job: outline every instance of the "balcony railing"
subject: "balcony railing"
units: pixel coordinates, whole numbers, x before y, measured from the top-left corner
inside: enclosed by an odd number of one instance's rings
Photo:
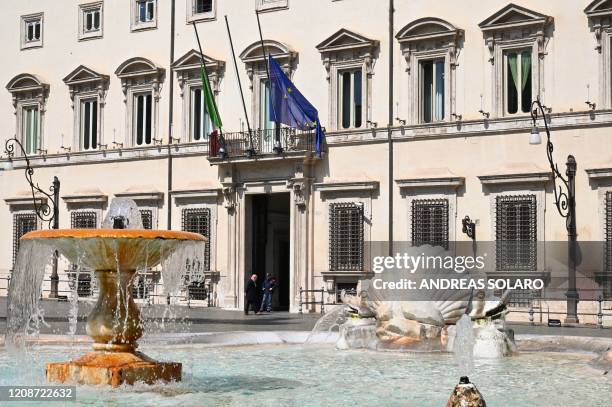
[[[314,153],[315,149],[315,134],[314,130],[303,131],[295,128],[283,127],[279,129],[262,129],[252,130],[250,134],[246,132],[225,133],[221,134],[211,134],[209,141],[209,158],[217,158],[250,157],[268,155],[281,155],[284,153],[297,153],[301,152],[305,154]]]

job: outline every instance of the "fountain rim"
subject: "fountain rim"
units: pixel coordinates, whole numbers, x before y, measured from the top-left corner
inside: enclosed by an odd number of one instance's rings
[[[29,232],[22,236],[19,240],[49,239],[62,238],[85,239],[95,238],[118,239],[177,240],[188,241],[205,241],[209,239],[197,233],[181,231],[165,230],[133,229],[102,229],[55,229],[37,230]]]

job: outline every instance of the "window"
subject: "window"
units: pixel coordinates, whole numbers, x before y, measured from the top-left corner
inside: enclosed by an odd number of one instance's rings
[[[133,137],[137,146],[148,145],[152,144],[152,133],[153,129],[152,116],[152,97],[151,93],[144,93],[140,94],[135,94],[133,102],[134,103],[133,110],[134,117],[133,118]]]
[[[188,209],[183,209],[182,214],[182,230],[189,232],[198,233],[210,240],[210,220],[211,214],[210,209],[204,208],[190,208]],[[206,272],[210,270],[210,241],[208,239],[205,244],[205,248],[203,268]]]
[[[529,271],[536,270],[537,262],[537,252],[536,248],[537,240],[537,208],[535,195],[518,195],[516,196],[497,196],[496,201],[496,268],[500,271]]]
[[[213,8],[213,0],[195,0],[194,3],[194,12],[197,14],[211,12]]]
[[[421,61],[422,93],[422,122],[429,123],[433,121],[440,121],[444,120],[445,110],[444,111],[445,89],[444,68],[445,64],[444,59],[438,60]]]
[[[508,52],[505,54],[506,66],[505,74],[506,78],[506,111],[508,114],[523,113],[529,113],[531,109],[532,98],[531,73],[531,52],[527,50],[520,52]]]
[[[284,9],[288,9],[288,0],[257,0],[257,11],[272,11]]]
[[[99,9],[95,10],[89,10],[85,12],[84,17],[84,31],[87,32],[95,31],[99,31],[101,26],[100,20],[101,14]]]
[[[510,3],[505,6],[481,22],[479,26],[483,32],[484,41],[488,54],[489,67],[491,76],[490,97],[490,109],[483,107],[484,111],[489,111],[493,118],[516,114],[522,114],[529,113],[531,101],[539,97],[543,99],[544,84],[542,80],[548,53],[547,48],[551,43],[549,39],[554,31],[554,17]]]
[[[83,40],[102,37],[103,13],[103,2],[97,2],[95,3],[91,3],[79,5],[79,40]]]
[[[341,95],[340,102],[341,106],[339,110],[341,126],[344,129],[361,127],[362,123],[362,71],[360,70],[340,72],[339,87],[340,85],[339,94]]]
[[[155,6],[156,0],[138,0],[138,21],[144,23],[153,21],[155,17]]]
[[[40,40],[41,36],[41,20],[34,20],[26,22],[25,27],[26,31],[25,32],[26,42],[31,42]]]
[[[363,204],[359,203],[335,203],[330,205],[330,218],[329,265],[331,271],[348,270],[359,271],[363,270],[364,246],[364,211]]]
[[[157,24],[157,0],[132,0],[132,7],[131,14],[132,12],[131,27],[132,31],[147,29],[156,28]]]
[[[22,107],[22,115],[21,138],[26,154],[31,155],[37,154],[39,149],[39,107],[30,105]]]
[[[204,94],[201,87],[191,89],[191,98],[190,105],[191,103],[190,117],[191,139],[193,141],[200,141],[205,140],[211,131],[212,127],[211,126],[210,118],[207,112],[204,98]]]
[[[260,106],[259,110],[260,114],[259,121],[259,128],[263,130],[275,129],[275,122],[270,120],[270,91],[267,79],[262,79],[260,82]],[[267,133],[266,136],[270,136]]]
[[[21,17],[21,50],[31,48],[42,47],[43,43],[43,13],[38,13],[36,14],[27,15]]]
[[[82,143],[82,150],[93,150],[97,149],[98,143],[98,103],[97,99],[81,100],[81,121],[80,127]]]
[[[426,245],[441,246],[448,250],[449,220],[449,203],[448,199],[420,199],[412,201],[412,245],[417,246]]]
[[[13,220],[13,264],[15,263],[20,245],[20,238],[27,233],[34,230],[37,230],[37,215],[33,212],[31,213],[19,213],[14,215]]]
[[[93,229],[97,228],[97,213],[94,211],[73,211],[71,214],[71,228],[76,229]]]
[[[149,209],[141,209],[140,211],[142,223],[144,229],[149,230],[153,229],[153,211]]]

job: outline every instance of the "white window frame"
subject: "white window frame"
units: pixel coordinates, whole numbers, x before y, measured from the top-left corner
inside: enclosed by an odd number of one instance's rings
[[[193,142],[203,142],[208,140],[209,133],[212,131],[212,123],[209,115],[206,110],[205,101],[203,90],[201,85],[189,86],[189,140]],[[197,90],[200,90],[201,104],[200,112],[203,119],[200,124],[200,129],[201,131],[199,140],[195,140],[194,136],[195,132],[195,124],[194,122],[195,116],[194,95]]]
[[[79,99],[78,113],[79,117],[79,138],[80,142],[79,147],[79,151],[94,151],[99,149],[100,143],[100,102],[97,95],[86,97],[88,96],[80,96]],[[85,106],[83,106],[87,103],[96,102],[95,115],[96,113],[96,148],[91,147],[91,138],[89,141],[90,147],[85,149]],[[90,115],[93,115],[93,110],[90,109]],[[90,130],[91,130],[92,123],[90,117]],[[90,133],[90,138],[92,135],[90,131]]]
[[[513,116],[530,115],[530,108],[528,112],[522,112],[522,92],[517,90],[518,95],[517,102],[517,112],[513,113],[509,113],[508,98],[509,91],[508,86],[508,79],[511,74],[508,69],[508,54],[513,53],[517,53],[517,63],[518,67],[522,67],[522,52],[531,52],[531,68],[530,72],[532,79],[531,78],[532,92],[532,103],[534,99],[533,76],[534,69],[533,52],[532,46],[527,48],[509,48],[504,50],[502,59],[503,63],[503,108],[504,116]],[[520,80],[519,84],[522,83],[522,69],[517,69]]]
[[[79,21],[78,40],[80,41],[101,38],[103,37],[104,15],[103,6],[103,2],[99,0],[99,2],[83,4],[79,5]],[[86,28],[87,18],[87,14],[99,12],[99,26],[97,29],[87,30]]]
[[[479,25],[484,35],[485,44],[488,54],[492,79],[490,83],[491,104],[490,109],[483,107],[484,110],[488,110],[493,118],[508,116],[513,117],[519,116],[519,114],[508,115],[506,108],[506,85],[504,84],[506,67],[504,55],[508,50],[529,48],[533,51],[531,56],[532,62],[531,74],[532,90],[532,100],[538,99],[546,105],[544,87],[544,66],[548,53],[546,49],[549,42],[549,28],[555,20],[551,17],[511,3],[483,21]],[[505,20],[509,16],[514,16],[512,23]],[[521,113],[522,116],[530,113]]]
[[[39,48],[43,46],[44,30],[44,13],[40,13],[30,14],[21,16],[21,50],[36,48]],[[27,35],[27,28],[29,24],[37,22],[40,24],[40,35],[38,39],[28,40]]]
[[[27,155],[37,155],[39,154],[38,150],[42,148],[41,129],[41,111],[40,107],[38,103],[34,101],[28,101],[30,102],[21,103],[19,109],[20,113],[19,117],[20,125],[20,140],[22,144]],[[27,141],[27,135],[25,134],[26,126],[24,126],[25,116],[25,110],[35,109],[37,113],[36,121],[36,125],[35,146],[33,150],[28,150]]]
[[[432,58],[424,58],[419,61],[419,123],[429,123],[442,122],[448,119],[447,115],[446,96],[447,91],[446,84],[446,57],[437,57]],[[432,62],[432,76],[433,88],[431,98],[431,120],[428,122],[425,121],[425,86],[424,63],[428,63]],[[443,113],[441,120],[436,118],[437,115],[435,97],[437,80],[436,82],[437,62],[442,61],[443,67],[443,84],[444,88]]]
[[[268,12],[289,9],[289,0],[255,0],[256,4],[256,10],[260,12]]]
[[[157,29],[158,13],[158,4],[157,0],[131,0],[131,30],[132,32],[136,31],[153,29]],[[149,3],[153,3],[154,10],[152,19],[144,22],[140,21],[139,5],[144,2],[148,4]]]
[[[131,129],[130,133],[133,147],[142,147],[151,146],[155,144],[156,127],[155,124],[156,113],[155,112],[157,105],[153,91],[149,89],[141,90],[132,89],[130,98],[131,110]],[[137,100],[139,96],[144,96],[143,109],[144,109],[143,116],[143,144],[138,144],[137,137],[137,117],[138,113]],[[151,139],[150,143],[146,143],[146,128],[144,124],[146,124],[146,96],[150,95],[152,104],[151,109]]]
[[[327,73],[329,109],[328,126],[331,131],[350,130],[342,128],[341,117],[339,110],[341,106],[341,99],[340,87],[338,83],[340,77],[339,72],[361,69],[362,73],[362,125],[359,129],[365,129],[371,127],[372,113],[372,77],[374,73],[375,58],[379,47],[379,42],[342,28],[316,46],[322,57],[324,67]]]
[[[365,115],[364,107],[365,100],[364,93],[365,85],[363,68],[360,66],[353,69],[343,69],[338,71],[338,75],[337,84],[338,88],[337,93],[337,100],[338,104],[337,108],[338,114],[338,124],[339,130],[360,129],[366,127],[364,119]],[[343,83],[343,75],[350,72],[351,81],[350,79],[350,108],[349,106],[350,114],[350,122],[349,126],[345,128],[343,125],[343,119],[344,103],[343,96],[344,92]],[[355,75],[357,72],[361,72],[361,122],[359,126],[355,125],[356,114],[355,103]]]
[[[194,22],[212,21],[216,20],[217,4],[217,0],[211,0],[212,4],[211,11],[207,12],[198,13],[196,12],[197,0],[186,0],[187,19],[186,20],[187,24]]]

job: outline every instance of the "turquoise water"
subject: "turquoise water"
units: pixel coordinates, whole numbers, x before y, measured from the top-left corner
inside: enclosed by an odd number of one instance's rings
[[[355,406],[443,406],[458,380],[457,366],[451,355],[377,352],[361,350],[339,351],[328,345],[282,345],[227,347],[209,347],[191,345],[179,347],[142,347],[142,351],[157,359],[183,362],[183,383],[126,386],[116,389],[105,387],[81,386],[77,388],[78,403],[66,403],[70,405],[97,406]],[[475,371],[470,377],[485,397],[488,406],[609,406],[612,393],[612,380],[588,366],[589,357],[573,354],[525,353],[518,356],[497,360],[475,360]],[[0,350],[0,385],[23,385],[44,384],[44,363],[48,361],[63,361],[87,352],[85,347],[39,347],[19,355]],[[15,406],[38,405],[43,403],[16,402]]]

